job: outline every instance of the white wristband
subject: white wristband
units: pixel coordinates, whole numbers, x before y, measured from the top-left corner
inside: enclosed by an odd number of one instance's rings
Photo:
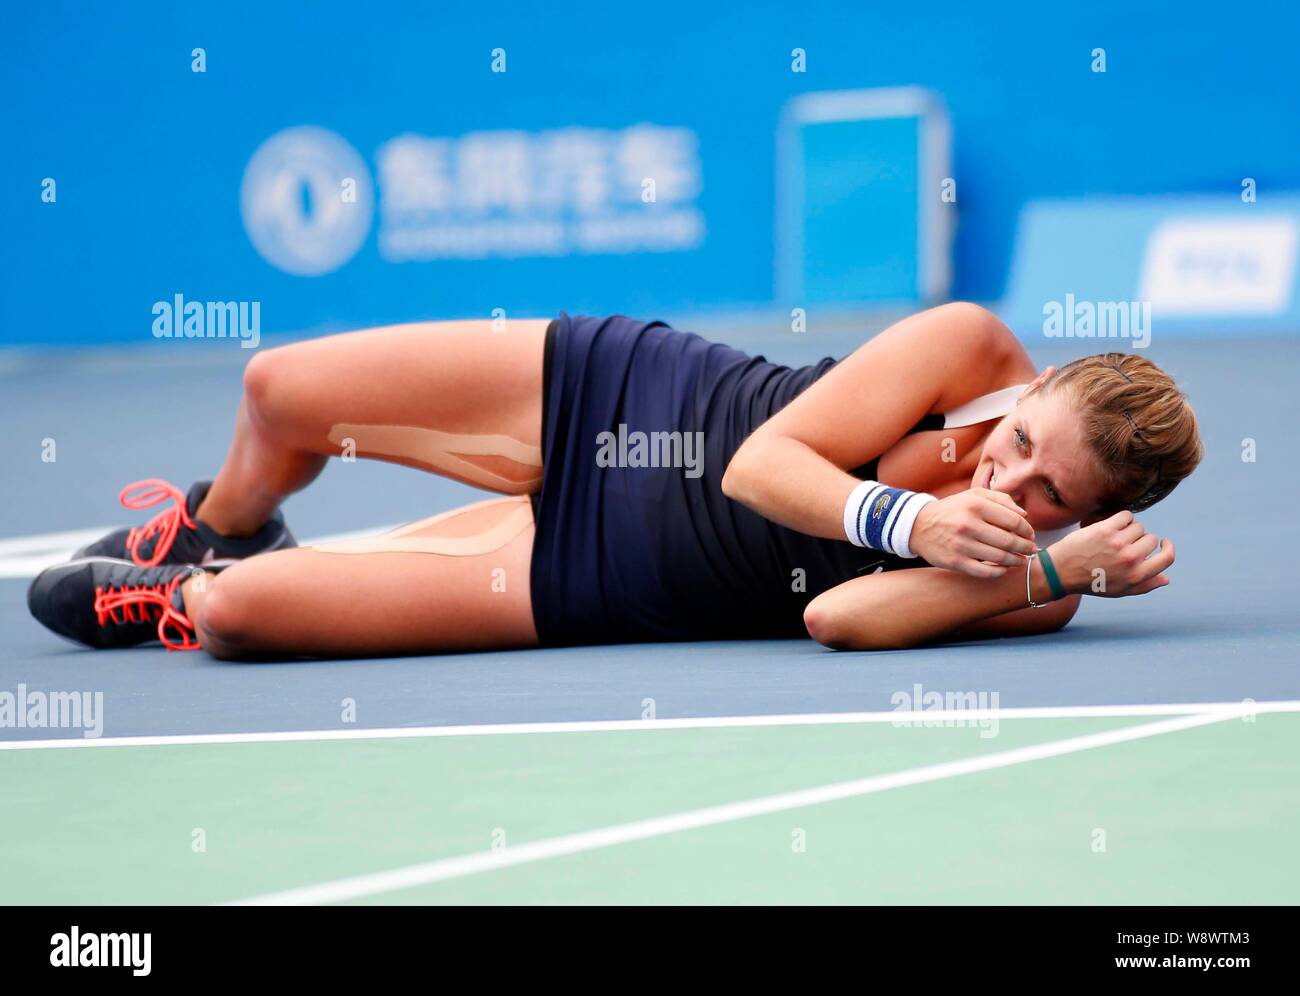
[[[881,550],[903,558],[913,558],[917,556],[910,548],[910,537],[918,513],[925,505],[937,500],[934,496],[891,487],[869,479],[856,486],[846,502],[843,519],[846,538],[855,545]]]

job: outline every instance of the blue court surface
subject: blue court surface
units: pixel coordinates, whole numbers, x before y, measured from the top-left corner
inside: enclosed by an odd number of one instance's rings
[[[1169,588],[1130,600],[1089,599],[1061,634],[872,654],[831,652],[808,640],[614,646],[377,660],[241,664],[156,649],[92,653],[58,641],[27,617],[27,578],[80,531],[134,521],[115,504],[122,483],[157,475],[184,485],[215,470],[225,450],[246,354],[238,348],[7,353],[0,372],[3,537],[0,544],[0,694],[102,693],[93,724],[0,727],[0,884],[7,903],[216,902],[1294,902],[1300,890],[1292,849],[1300,815],[1300,582],[1291,566],[1299,532],[1295,517],[1298,338],[1156,339],[1146,353],[1177,377],[1197,409],[1207,450],[1202,468],[1142,521],[1179,546]],[[318,483],[286,504],[287,519],[301,540],[410,521],[476,498],[479,492],[413,470],[363,461],[331,464]],[[864,339],[860,326],[803,335],[690,321],[674,322],[786,363],[844,354]],[[1087,342],[1031,347],[1040,365],[1092,351]]]

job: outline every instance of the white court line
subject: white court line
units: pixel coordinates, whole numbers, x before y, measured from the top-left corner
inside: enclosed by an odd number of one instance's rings
[[[481,736],[769,727],[891,723],[921,726],[956,722],[967,726],[990,720],[1176,716],[1192,714],[1244,714],[1300,712],[1300,701],[1242,701],[1235,702],[1004,708],[726,716],[644,720],[610,720],[334,730],[285,731],[0,741],[0,751],[109,747],[130,747],[401,739]]]
[[[46,568],[70,559],[77,549],[100,538],[117,527],[101,527],[4,539],[0,539],[0,578],[32,578]],[[385,526],[333,534],[302,541],[300,545],[310,546],[370,536],[389,531],[397,526]]]
[[[22,579],[33,578],[46,568],[71,559],[76,547],[64,550],[18,557],[8,557],[0,559],[0,579]],[[109,530],[106,530],[87,539],[87,543],[97,539]]]
[[[1239,706],[1236,712],[1221,711],[1169,719],[961,760],[673,814],[482,852],[248,898],[231,905],[296,905],[341,902],[695,829],[1011,766],[1225,721],[1250,712]]]
[[[93,541],[116,527],[105,526],[27,536],[0,539],[0,558],[6,558],[20,554],[41,553],[51,551],[66,550],[70,553],[81,546]]]

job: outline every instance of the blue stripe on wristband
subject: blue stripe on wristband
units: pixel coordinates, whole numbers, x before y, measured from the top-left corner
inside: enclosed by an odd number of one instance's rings
[[[907,558],[917,556],[910,550],[910,537],[917,515],[923,506],[935,500],[933,496],[892,487],[873,481],[863,481],[851,493],[845,507],[844,522],[846,538],[855,545],[871,548]]]
[[[877,492],[883,489],[883,486],[871,481],[865,481],[855,489],[854,495],[861,493],[857,508],[852,520],[853,525],[847,536],[857,545],[866,547],[871,545],[864,531],[864,526],[866,519],[865,511]],[[853,502],[852,494],[849,502]]]
[[[885,542],[888,549],[892,552],[898,553],[898,549],[895,543],[895,534],[897,525],[903,517],[907,505],[920,497],[917,493],[909,491],[899,491],[900,497],[896,500],[893,514],[890,518],[888,531],[885,535]]]
[[[898,510],[911,492],[883,485],[875,491],[869,504],[863,530],[868,546],[878,550],[894,552],[894,548],[889,541],[887,528],[896,521]]]

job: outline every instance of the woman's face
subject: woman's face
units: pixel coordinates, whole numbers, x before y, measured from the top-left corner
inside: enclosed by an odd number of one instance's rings
[[[1037,530],[1050,530],[1088,519],[1100,505],[1102,484],[1082,435],[1082,428],[1066,391],[1034,390],[1022,396],[1015,409],[995,426],[985,443],[971,485],[1005,493],[1026,511],[1030,524]]]

